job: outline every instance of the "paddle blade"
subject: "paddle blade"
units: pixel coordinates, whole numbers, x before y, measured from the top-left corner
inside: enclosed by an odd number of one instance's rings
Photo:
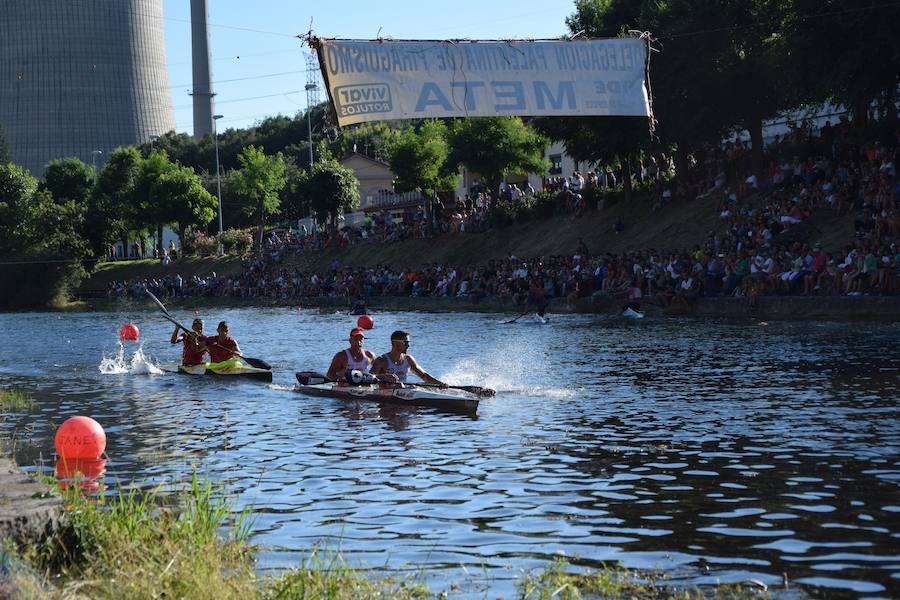
[[[244,356],[241,356],[242,360],[251,366],[255,368],[268,370],[272,370],[271,365],[262,359]]]
[[[478,386],[449,386],[483,397],[492,397],[496,395],[496,391],[492,389]]]
[[[331,382],[326,376],[316,372],[304,371],[306,372],[298,372],[295,374],[298,382],[302,385],[316,385]]]

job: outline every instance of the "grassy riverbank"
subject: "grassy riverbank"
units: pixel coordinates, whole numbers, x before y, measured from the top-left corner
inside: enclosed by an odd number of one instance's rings
[[[196,479],[176,494],[138,494],[133,491],[110,495],[104,505],[69,490],[63,495],[73,532],[67,538],[49,541],[42,547],[29,549],[20,557],[3,556],[12,576],[0,583],[0,592],[16,592],[23,598],[66,598],[119,599],[182,598],[219,600],[257,598],[261,600],[331,598],[340,600],[386,598],[405,600],[453,597],[454,589],[435,593],[422,583],[426,574],[389,576],[375,575],[347,564],[339,553],[313,550],[297,568],[276,576],[259,575],[255,570],[255,548],[247,543],[250,526],[249,512],[233,512],[231,506],[211,484]],[[632,598],[640,599],[717,597],[722,598],[764,598],[755,588],[725,586],[703,590],[670,587],[656,577],[609,568],[597,571],[573,573],[567,563],[559,562],[540,572],[523,576],[516,596],[521,599]]]

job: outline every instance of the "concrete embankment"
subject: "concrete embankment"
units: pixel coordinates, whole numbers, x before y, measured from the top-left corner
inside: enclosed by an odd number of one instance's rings
[[[0,539],[21,547],[40,543],[50,537],[62,534],[68,526],[63,504],[59,495],[52,486],[24,473],[10,458],[0,458]]]

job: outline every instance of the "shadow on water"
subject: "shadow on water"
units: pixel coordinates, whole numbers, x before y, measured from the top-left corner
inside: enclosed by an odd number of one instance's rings
[[[7,417],[1,426],[6,434],[17,433],[16,455],[21,464],[51,473],[54,429],[68,416],[87,413],[103,424],[109,437],[106,481],[145,486],[186,481],[194,467],[225,484],[240,506],[252,506],[256,515],[253,542],[265,545],[261,569],[293,567],[303,551],[322,543],[340,546],[346,557],[377,569],[426,568],[437,590],[478,573],[493,594],[510,594],[518,572],[544,566],[560,551],[582,566],[614,561],[631,568],[665,570],[674,580],[697,584],[755,579],[777,588],[785,576],[817,594],[832,596],[900,595],[900,556],[897,552],[900,472],[900,345],[897,326],[802,323],[746,324],[646,319],[638,323],[578,316],[554,316],[551,325],[503,325],[492,315],[380,314],[366,344],[377,354],[387,350],[392,329],[412,330],[412,353],[431,372],[456,383],[489,385],[502,393],[482,402],[476,419],[431,410],[307,397],[291,391],[294,370],[323,370],[354,322],[345,315],[272,309],[227,311],[208,320],[227,318],[242,347],[276,366],[274,384],[234,383],[167,374],[100,373],[99,362],[116,351],[115,331],[128,319],[141,324],[143,353],[152,365],[176,360],[179,352],[168,344],[170,328],[150,314],[0,315],[0,329],[12,332],[0,352],[0,384],[29,388],[37,404],[32,414]]]

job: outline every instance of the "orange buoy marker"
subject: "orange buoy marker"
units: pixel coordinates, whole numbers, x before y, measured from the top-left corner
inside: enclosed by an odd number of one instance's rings
[[[357,323],[358,327],[368,330],[373,328],[375,324],[373,318],[369,315],[362,315],[358,318]]]
[[[119,332],[119,336],[122,341],[136,341],[139,336],[139,329],[135,324],[131,323],[127,323],[120,328]]]
[[[106,447],[106,435],[99,423],[89,417],[83,416],[76,416],[68,419],[58,429],[55,436],[55,448],[60,457],[67,459],[99,459]]]
[[[60,458],[55,465],[55,474],[60,488],[65,489],[73,486],[85,493],[91,494],[99,492],[100,486],[98,480],[105,476],[107,459],[72,459]]]

